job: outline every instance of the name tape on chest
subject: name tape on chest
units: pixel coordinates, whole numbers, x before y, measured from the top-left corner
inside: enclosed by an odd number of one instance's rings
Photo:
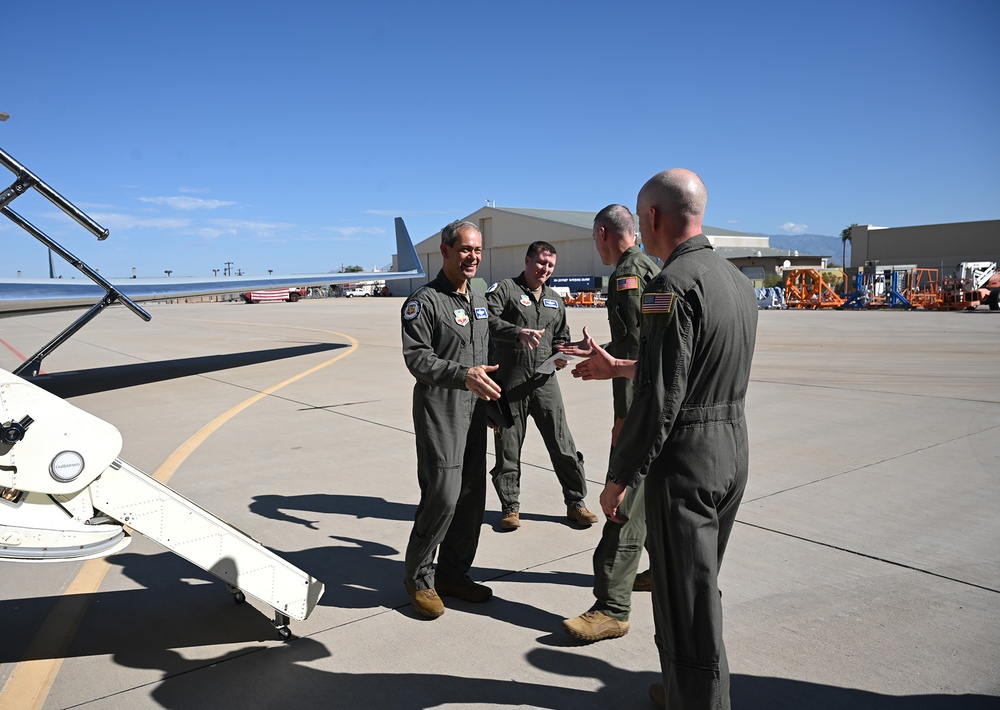
[[[642,296],[641,311],[644,314],[669,314],[673,311],[675,296],[673,293],[647,293]]]
[[[552,299],[543,299],[543,306],[549,308],[558,308],[558,304],[556,300]]]
[[[477,319],[484,319],[488,318],[488,312],[486,308],[482,307],[476,307],[474,310],[476,320]]]
[[[638,289],[639,285],[637,276],[625,276],[616,278],[616,290],[621,291]]]

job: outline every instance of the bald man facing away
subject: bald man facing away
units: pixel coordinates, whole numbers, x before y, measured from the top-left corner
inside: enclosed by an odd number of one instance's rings
[[[664,268],[643,291],[640,349],[637,360],[614,358],[594,343],[596,354],[574,367],[574,376],[594,380],[628,375],[634,379],[633,400],[614,449],[600,505],[610,520],[623,522],[618,510],[628,486],[645,485],[647,542],[651,565],[653,609],[663,682],[649,688],[656,705],[676,710],[729,710],[729,673],[722,633],[722,611],[718,573],[747,480],[748,442],[744,405],[756,335],[757,313],[755,294],[748,279],[714,250],[701,228],[708,193],[699,177],[688,170],[674,169],[655,174],[641,189],[636,203],[645,250],[665,260]]]

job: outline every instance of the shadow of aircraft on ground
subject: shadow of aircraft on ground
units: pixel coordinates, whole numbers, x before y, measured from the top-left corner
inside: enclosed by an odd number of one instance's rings
[[[205,356],[95,368],[41,375],[30,380],[34,384],[59,397],[67,398],[143,385],[162,381],[317,353],[348,347],[344,344],[322,343],[311,344],[227,354]]]

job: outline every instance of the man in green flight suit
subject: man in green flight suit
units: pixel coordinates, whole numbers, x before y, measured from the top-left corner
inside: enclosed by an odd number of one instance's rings
[[[643,491],[642,485],[629,489],[619,509],[628,522],[621,524],[607,520],[602,530],[602,538],[593,554],[595,604],[584,614],[563,621],[564,630],[576,638],[587,642],[624,636],[628,631],[632,591],[650,591],[650,572],[636,575],[646,537]],[[593,233],[596,248],[604,265],[616,265],[608,283],[607,311],[612,341],[604,347],[613,358],[637,359],[639,347],[640,298],[644,288],[661,269],[635,243],[634,219],[630,209],[620,204],[612,204],[601,210],[594,218]],[[615,377],[612,381],[614,414],[611,442],[613,451],[632,398],[632,379]],[[585,357],[593,354],[583,342],[560,348],[568,354]]]
[[[435,619],[446,611],[439,596],[454,596],[469,602],[486,602],[492,595],[490,588],[473,582],[468,576],[477,549],[486,499],[487,401],[499,399],[500,389],[488,374],[498,368],[488,365],[489,316],[485,299],[468,284],[475,275],[482,257],[482,236],[471,222],[452,222],[441,231],[443,267],[435,279],[412,294],[401,309],[403,358],[415,380],[412,409],[415,433],[420,499],[405,554],[405,585],[417,613]],[[440,547],[436,571],[433,561]]]
[[[493,284],[486,293],[490,314],[489,325],[495,349],[494,357],[499,369],[497,375],[504,388],[513,418],[513,425],[508,428],[498,428],[495,433],[496,464],[490,473],[502,507],[501,529],[514,530],[520,527],[520,456],[529,416],[534,420],[541,434],[562,489],[569,519],[586,528],[598,520],[585,506],[586,485],[584,468],[567,424],[561,392],[554,372],[547,374],[537,372],[540,365],[557,352],[557,346],[571,341],[563,299],[546,284],[556,265],[556,249],[547,242],[537,241],[529,245],[525,259],[525,269],[519,276]],[[567,361],[559,360],[555,366],[564,367]]]
[[[614,358],[594,343],[595,355],[576,366],[573,374],[584,379],[634,378],[634,396],[611,460],[601,500],[602,510],[611,521],[624,522],[619,510],[627,489],[645,480],[647,547],[651,560],[653,613],[663,682],[649,688],[655,704],[675,710],[727,710],[731,707],[729,670],[725,652],[718,573],[747,481],[749,445],[744,408],[757,329],[757,303],[750,280],[714,250],[701,228],[708,193],[700,178],[689,170],[673,169],[654,175],[639,192],[636,206],[646,250],[666,260],[663,269],[643,291],[640,351],[637,360]]]

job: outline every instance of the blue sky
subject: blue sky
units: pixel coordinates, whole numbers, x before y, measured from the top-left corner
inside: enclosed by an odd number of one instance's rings
[[[112,231],[101,243],[34,193],[17,199],[9,206],[108,276],[204,275],[230,261],[249,275],[330,271],[344,264],[385,265],[394,249],[392,218],[403,216],[416,242],[484,205],[596,211],[612,201],[633,205],[637,190],[652,174],[671,166],[699,172],[710,190],[706,223],[752,233],[836,235],[851,222],[893,226],[1000,218],[1000,50],[994,36],[1000,24],[1000,4],[993,0],[822,2],[649,2],[359,3],[89,0],[85,2],[11,3],[3,11],[4,76],[0,85],[0,109],[12,117],[0,126],[0,147]],[[46,249],[5,219],[0,219],[0,277],[47,275]],[[0,168],[5,187],[14,177]]]

